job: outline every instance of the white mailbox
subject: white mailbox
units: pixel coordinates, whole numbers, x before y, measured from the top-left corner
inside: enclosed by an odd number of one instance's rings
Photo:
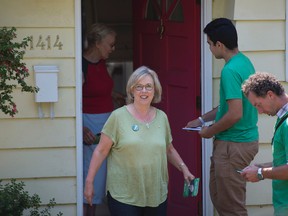
[[[58,102],[58,74],[59,70],[57,66],[55,65],[34,65],[33,68],[34,68],[35,76],[35,84],[38,88],[39,86],[39,90],[35,95],[35,100],[38,104],[38,107],[39,117],[42,118],[44,117],[44,114],[42,110],[41,103],[50,103],[50,116],[52,120],[54,117],[54,102]]]
[[[57,102],[58,100],[58,74],[59,70],[57,66],[53,65],[36,65],[34,66],[35,76],[35,84],[38,88],[39,86],[39,90],[35,95],[35,101],[38,102]]]

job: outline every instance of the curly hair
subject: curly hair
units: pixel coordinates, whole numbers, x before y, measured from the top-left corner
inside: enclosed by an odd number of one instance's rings
[[[274,93],[278,96],[279,96],[283,95],[285,91],[284,88],[281,83],[277,80],[275,76],[269,73],[265,72],[256,72],[256,73],[252,75],[246,80],[242,86],[242,90],[245,96],[247,97],[250,92],[252,92],[258,97],[264,97],[266,96],[268,91],[272,91]]]

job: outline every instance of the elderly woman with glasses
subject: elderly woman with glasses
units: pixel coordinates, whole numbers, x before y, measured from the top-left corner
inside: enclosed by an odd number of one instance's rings
[[[106,121],[114,109],[114,103],[116,104],[124,97],[120,94],[112,90],[114,85],[113,80],[106,67],[106,61],[115,49],[116,33],[113,29],[101,23],[97,23],[92,25],[86,35],[87,45],[83,50],[82,59],[82,65],[83,85],[82,89],[83,95],[83,113],[82,117],[83,121],[83,180],[85,181],[88,172],[89,166],[94,150],[97,146],[99,137],[97,136],[101,131]],[[83,216],[96,216],[96,207],[98,204],[102,204],[106,194],[106,176],[107,170],[106,165],[106,161],[104,160],[94,179],[94,189],[97,195],[93,197],[92,205],[88,205],[87,201],[83,199]]]
[[[151,105],[153,103],[160,103],[162,90],[157,74],[152,70],[143,66],[133,72],[128,81],[126,89],[127,95],[127,105],[113,111],[104,126],[101,135],[100,141],[93,154],[85,184],[85,189],[84,196],[90,204],[94,195],[93,180],[102,162],[107,157],[108,164],[107,179],[107,188],[108,206],[112,216],[154,216],[166,216],[168,185],[168,173],[167,160],[183,173],[184,178],[188,183],[194,178],[172,144],[172,139],[169,122],[165,113]]]

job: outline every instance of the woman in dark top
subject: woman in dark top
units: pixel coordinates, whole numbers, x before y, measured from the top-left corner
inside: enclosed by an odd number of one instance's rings
[[[97,140],[100,140],[97,136],[101,131],[103,126],[113,109],[113,99],[125,99],[122,95],[113,92],[113,81],[107,70],[106,63],[105,61],[115,49],[115,44],[116,34],[114,30],[102,24],[93,24],[86,36],[87,42],[87,46],[84,51],[82,61],[83,83],[83,131],[83,177],[84,181],[85,181],[93,152],[97,145]],[[106,174],[107,170],[105,161],[102,165],[99,172],[96,176],[94,182],[95,197],[92,202],[92,206],[87,204],[86,200],[83,200],[84,204],[84,216],[94,216],[95,214],[97,204],[101,204],[106,194]]]

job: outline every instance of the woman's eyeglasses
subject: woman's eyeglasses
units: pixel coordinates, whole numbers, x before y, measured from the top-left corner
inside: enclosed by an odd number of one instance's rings
[[[145,87],[146,91],[152,91],[153,89],[153,85],[152,84],[148,84],[144,85],[137,84],[135,87],[136,91],[143,91],[143,90]]]

